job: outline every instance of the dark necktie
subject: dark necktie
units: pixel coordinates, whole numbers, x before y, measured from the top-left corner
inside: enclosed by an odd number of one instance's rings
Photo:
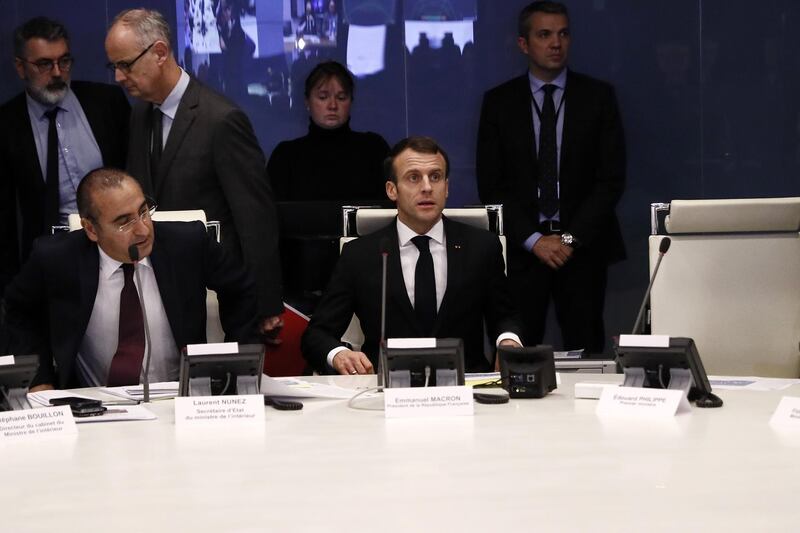
[[[540,212],[548,218],[553,217],[558,209],[557,185],[558,181],[557,166],[557,132],[556,125],[557,119],[553,96],[556,86],[551,84],[547,84],[543,86],[544,96],[540,121],[540,134],[538,159],[539,165],[539,183],[540,193],[539,204]]]
[[[139,297],[133,279],[134,265],[126,262],[122,267],[124,275],[124,285],[121,292],[120,301],[119,328],[119,337],[117,350],[112,360],[108,377],[108,386],[134,385],[139,383],[145,346],[145,339],[143,317]]]
[[[414,308],[417,319],[423,330],[429,335],[432,331],[436,315],[436,289],[433,260],[429,247],[430,236],[417,236],[411,239],[419,251],[419,257],[416,264],[415,273]]]
[[[51,226],[59,224],[60,220],[59,163],[59,143],[58,139],[56,119],[59,109],[58,106],[44,113],[49,122],[48,131],[45,193],[44,214],[45,233],[49,234],[51,231]]]
[[[155,188],[158,169],[162,153],[163,141],[163,114],[159,108],[153,107],[152,114],[152,135],[151,160],[151,180]]]

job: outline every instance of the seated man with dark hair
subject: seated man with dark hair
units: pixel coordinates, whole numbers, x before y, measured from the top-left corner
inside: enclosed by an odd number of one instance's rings
[[[254,283],[244,267],[224,253],[222,247],[207,235],[201,222],[174,222],[154,223],[151,218],[157,206],[147,201],[138,182],[121,170],[103,168],[92,171],[81,181],[77,191],[77,204],[84,230],[37,239],[28,263],[5,290],[6,322],[13,353],[37,353],[40,357],[40,368],[30,390],[139,383],[145,357],[144,316],[149,327],[152,359],[149,366],[150,382],[169,381],[178,378],[180,348],[188,344],[206,342],[206,288],[217,291],[223,328],[229,341],[249,342],[257,340],[256,327],[257,310]],[[144,303],[140,302],[136,284],[140,280]]]
[[[348,243],[343,250],[335,271],[303,338],[302,348],[304,356],[316,371],[328,372],[332,369],[341,374],[372,373],[377,365],[380,336],[382,259],[381,242],[388,243],[386,338],[415,337],[461,338],[464,343],[466,371],[487,371],[492,367],[484,353],[484,321],[491,340],[504,345],[519,346],[521,342],[517,334],[519,329],[510,300],[499,238],[489,232],[450,220],[442,216],[448,192],[449,163],[446,153],[434,140],[426,137],[411,137],[396,144],[385,163],[386,195],[397,204],[398,219],[382,229]],[[359,319],[366,339],[361,353],[351,350],[339,342],[354,312]]]

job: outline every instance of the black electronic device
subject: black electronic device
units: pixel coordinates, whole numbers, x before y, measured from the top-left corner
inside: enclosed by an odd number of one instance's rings
[[[10,364],[0,364],[0,410],[18,410],[31,408],[27,398],[27,391],[38,370],[39,360],[38,355],[17,355],[4,357]],[[12,356],[13,360],[7,359]]]
[[[391,347],[392,341],[388,342],[386,347],[382,349],[383,375],[385,386],[389,388],[406,387],[445,386],[459,386],[465,384],[464,367],[463,340],[454,338],[435,339],[435,345],[430,347],[421,347],[405,348]]]
[[[59,398],[54,398],[50,400],[50,404],[54,406],[65,405],[69,405],[71,409],[73,416],[80,417],[99,416],[106,412],[107,408],[103,406],[101,400],[77,397],[63,397]]]
[[[260,394],[260,385],[264,362],[264,346],[260,344],[250,344],[248,345],[239,345],[236,352],[224,353],[188,355],[187,349],[182,350],[180,369],[179,396],[196,396]]]
[[[298,401],[280,399],[270,396],[264,395],[264,403],[266,406],[270,406],[277,410],[286,411],[290,411],[299,410],[303,409],[303,403]]]
[[[623,386],[685,390],[689,401],[694,401],[698,407],[721,407],[723,403],[721,399],[712,393],[712,389],[695,344],[692,338],[672,337],[669,342],[669,347],[615,347],[617,363],[621,366],[625,374]]]
[[[508,391],[510,398],[541,398],[557,388],[553,347],[546,345],[541,345],[533,347],[517,347],[501,346],[497,349],[500,360],[500,370],[502,387]]]

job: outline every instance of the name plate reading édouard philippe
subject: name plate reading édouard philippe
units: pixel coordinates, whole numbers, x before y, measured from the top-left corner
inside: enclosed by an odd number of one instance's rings
[[[600,415],[615,415],[659,418],[664,417],[671,417],[677,414],[691,409],[684,391],[676,390],[630,387],[618,387],[614,388],[605,388],[602,392],[596,411]]]

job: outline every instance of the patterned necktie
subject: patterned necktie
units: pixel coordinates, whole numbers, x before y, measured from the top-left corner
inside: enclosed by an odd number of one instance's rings
[[[145,347],[144,325],[141,305],[133,279],[134,265],[126,262],[122,267],[124,275],[124,285],[122,289],[120,299],[119,332],[118,346],[110,367],[108,379],[108,386],[134,385],[139,383]]]
[[[540,212],[548,218],[552,218],[558,210],[558,204],[557,185],[558,181],[557,164],[557,147],[556,112],[553,97],[556,86],[551,84],[547,84],[543,86],[544,96],[540,124],[540,134],[538,159],[539,167],[539,183],[540,193],[539,204]]]
[[[43,113],[49,122],[48,130],[45,192],[44,215],[45,234],[51,233],[51,226],[59,224],[60,220],[59,164],[59,142],[57,132],[57,125],[56,118],[59,111],[57,107]]]
[[[417,236],[411,239],[420,252],[415,269],[414,309],[419,324],[428,336],[432,331],[436,316],[436,289],[433,260],[429,247],[430,236]]]

